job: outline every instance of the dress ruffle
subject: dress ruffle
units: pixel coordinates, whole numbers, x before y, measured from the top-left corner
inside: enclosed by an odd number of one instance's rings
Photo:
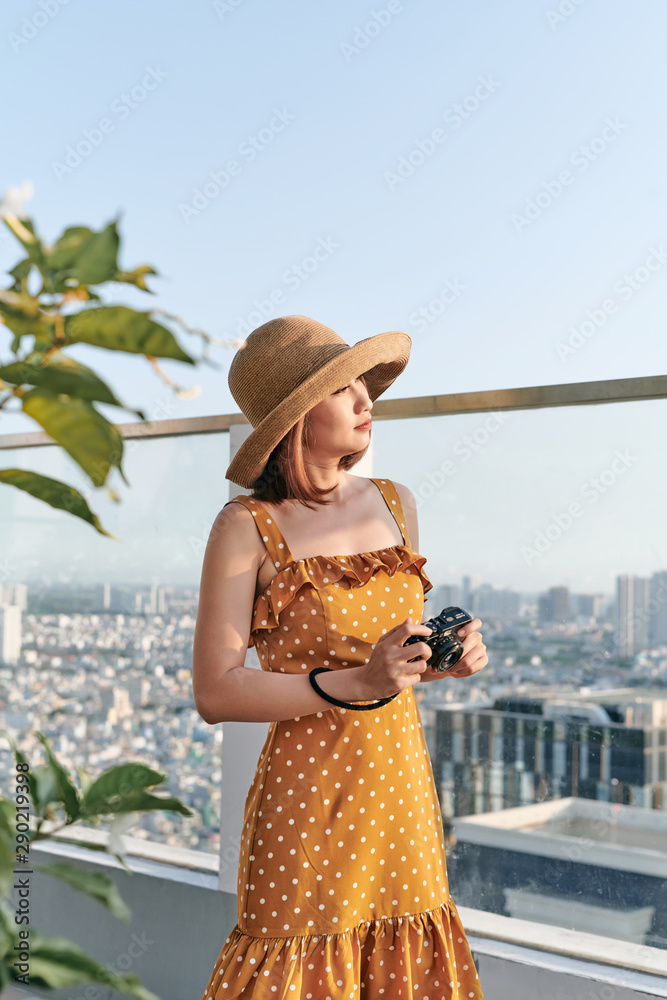
[[[385,995],[388,1000],[482,1000],[483,994],[455,904],[450,900],[439,908],[416,914],[365,922],[346,932],[287,938],[259,938],[246,935],[236,926],[223,945],[202,1000],[312,1000],[361,1000]]]
[[[419,577],[425,594],[433,587],[423,568],[427,559],[407,546],[400,544],[382,550],[348,556],[329,557],[315,556],[292,562],[277,573],[265,591],[257,598],[252,620],[251,632],[278,627],[281,617],[299,594],[303,587],[310,586],[319,590],[336,583],[346,577],[352,586],[366,583],[383,568],[392,578],[397,571],[411,572],[412,568]]]

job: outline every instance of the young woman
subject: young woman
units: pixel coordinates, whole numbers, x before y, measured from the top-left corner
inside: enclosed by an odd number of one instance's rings
[[[448,889],[442,817],[413,687],[417,681],[444,679],[426,665],[431,650],[424,642],[403,646],[408,636],[431,634],[421,622],[425,594],[432,586],[423,570],[414,497],[407,488],[388,479],[365,479],[348,473],[369,447],[372,404],[407,365],[411,343],[407,334],[390,331],[349,346],[333,331],[308,317],[290,316],[270,321],[252,332],[231,363],[229,383],[233,396],[254,428],[227,470],[227,478],[252,492],[227,503],[215,520],[204,557],[193,656],[193,689],[197,711],[210,724],[233,720],[271,723],[246,801],[238,877],[238,922],[224,943],[204,993],[206,1000],[245,998],[287,1000],[399,1000],[483,997],[463,928]],[[478,618],[466,625],[462,659],[444,676],[469,677],[488,663]],[[263,670],[244,667],[246,648],[255,645]]]

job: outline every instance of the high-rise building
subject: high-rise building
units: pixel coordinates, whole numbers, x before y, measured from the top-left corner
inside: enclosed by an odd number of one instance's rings
[[[619,575],[616,580],[616,630],[619,656],[630,657],[650,647],[649,636],[650,615],[648,608],[650,597],[651,582],[648,578],[626,575]]]
[[[649,641],[652,649],[662,645],[667,645],[667,571],[661,571],[653,574],[650,581],[649,622]]]
[[[102,589],[102,608],[106,611],[110,610],[111,606],[111,583],[105,582]]]
[[[498,588],[490,584],[483,584],[478,586],[475,592],[476,601],[474,611],[480,617],[491,616],[506,621],[515,619],[519,616],[520,600],[520,595],[508,589]]]
[[[99,693],[103,716],[110,722],[115,723],[118,719],[131,716],[132,712],[132,705],[127,687],[110,687],[102,688]]]
[[[472,613],[475,609],[474,604],[474,592],[481,582],[481,579],[477,576],[464,575],[462,578],[461,595],[461,606]]]
[[[667,809],[667,699],[664,693],[631,689],[595,693],[594,701],[590,695],[568,694],[566,700],[552,697],[518,699],[506,698],[483,704],[461,704],[436,708],[436,749],[434,773],[440,789],[443,811],[450,816],[461,816],[509,808],[553,798],[576,796],[649,808]]]
[[[124,682],[124,686],[128,694],[129,700],[132,706],[136,708],[145,705],[150,691],[150,682],[148,678],[144,677],[127,678]]]
[[[566,623],[571,621],[572,613],[570,605],[570,597],[569,588],[560,586],[550,588],[546,594],[541,594],[538,599],[538,617],[541,621]]]
[[[438,610],[434,613],[439,613],[443,608],[451,606],[458,606],[461,599],[459,586],[452,584],[445,584],[437,587],[429,598],[431,602]]]
[[[157,614],[157,584],[152,584],[150,588],[148,601],[146,604],[144,609],[146,614],[151,615]]]
[[[22,642],[21,615],[21,607],[17,604],[1,604],[0,609],[0,662],[4,665],[13,665],[19,662]]]
[[[584,619],[598,619],[604,614],[605,596],[600,594],[577,594],[572,596],[571,603],[571,609],[574,616]]]
[[[6,584],[0,588],[0,593],[1,603],[5,604],[18,606],[22,612],[27,612],[27,596],[28,588],[26,584],[18,583],[13,584]]]

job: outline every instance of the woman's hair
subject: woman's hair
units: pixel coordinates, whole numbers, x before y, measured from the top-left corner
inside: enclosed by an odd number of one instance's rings
[[[323,505],[334,502],[324,497],[336,487],[322,489],[316,486],[309,475],[304,459],[304,449],[307,445],[309,429],[309,413],[305,413],[296,423],[273,450],[260,476],[251,486],[252,491],[251,495],[254,499],[278,504],[287,499],[295,499],[310,509],[314,509],[310,504]],[[364,456],[370,444],[370,440],[364,449],[342,457],[339,462],[339,469],[348,470],[358,463]],[[360,376],[365,385],[364,375]]]

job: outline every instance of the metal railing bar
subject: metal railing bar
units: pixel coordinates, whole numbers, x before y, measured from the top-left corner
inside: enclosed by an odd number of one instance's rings
[[[407,419],[504,410],[520,410],[561,406],[595,405],[660,399],[667,398],[667,375],[660,375],[576,383],[570,383],[412,397],[376,401],[373,408],[373,420]],[[227,432],[232,425],[249,423],[241,412],[208,416],[117,424],[117,428],[123,437],[128,439],[173,437],[186,435]],[[0,450],[50,445],[55,442],[44,432],[36,431],[0,435]]]

